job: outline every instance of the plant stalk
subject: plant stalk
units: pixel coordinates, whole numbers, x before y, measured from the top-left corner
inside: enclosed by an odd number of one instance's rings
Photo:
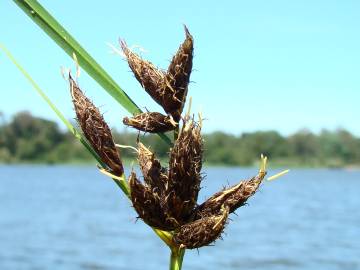
[[[176,247],[171,249],[171,254],[170,261],[169,270],[181,270],[182,268],[182,264],[185,253],[185,249]]]

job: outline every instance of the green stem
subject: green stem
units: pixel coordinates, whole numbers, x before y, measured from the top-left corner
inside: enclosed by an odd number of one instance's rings
[[[183,259],[185,254],[185,249],[178,248],[174,248],[172,249],[171,250],[171,254],[170,261],[169,270],[181,270],[182,266]]]

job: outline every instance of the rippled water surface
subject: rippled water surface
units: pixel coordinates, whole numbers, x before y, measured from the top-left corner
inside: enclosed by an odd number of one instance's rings
[[[0,166],[0,269],[53,269],[64,269],[68,270],[83,269],[145,269],[156,270],[168,268],[168,250],[156,236],[140,221],[136,222],[136,214],[114,183],[91,167],[54,166]],[[215,246],[186,252],[183,270],[220,269],[257,269],[276,270],[280,269],[349,270],[360,269],[360,172],[339,170],[293,170],[287,177],[271,182],[265,183],[260,191],[249,201],[249,205],[238,210],[237,215],[232,215],[232,222],[228,225],[223,241],[218,241]],[[226,184],[233,184],[239,179],[251,176],[256,173],[255,169],[207,168],[200,196],[201,201]]]

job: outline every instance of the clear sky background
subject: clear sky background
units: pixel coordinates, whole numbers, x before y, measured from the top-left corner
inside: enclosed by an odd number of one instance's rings
[[[120,55],[112,54],[107,42],[118,46],[118,37],[124,38],[129,45],[139,45],[147,51],[143,56],[164,69],[184,38],[182,23],[187,25],[195,40],[194,68],[189,93],[193,98],[193,111],[201,110],[207,120],[204,124],[205,132],[221,130],[235,134],[258,130],[277,130],[286,135],[303,128],[318,132],[323,128],[334,129],[343,127],[360,136],[360,33],[360,1],[305,0],[301,1],[276,0],[228,1],[121,1],[117,0],[91,1],[44,1],[40,1],[114,78],[139,106],[154,111],[160,109],[142,89],[131,73],[127,64]],[[60,76],[60,66],[75,68],[72,60],[10,0],[1,0],[0,5],[0,42],[6,45],[69,119],[74,117],[67,82]],[[8,117],[21,110],[28,110],[36,115],[56,120],[56,116],[33,90],[28,83],[4,55],[0,52],[0,110]],[[101,109],[111,126],[122,129],[122,119],[127,113],[104,91],[82,71],[79,84]]]

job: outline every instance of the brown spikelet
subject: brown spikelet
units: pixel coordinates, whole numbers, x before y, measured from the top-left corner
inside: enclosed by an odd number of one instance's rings
[[[173,120],[171,116],[166,116],[160,113],[156,112],[144,112],[146,113],[141,113],[131,118],[126,117],[123,119],[123,123],[128,126],[130,126],[138,130],[151,133],[160,133],[169,131],[173,130],[177,127],[177,123]]]
[[[167,180],[167,173],[165,169],[161,167],[160,161],[154,157],[156,155],[141,143],[139,141],[138,146],[138,159],[141,170],[143,174],[144,180],[148,187],[155,193],[162,194],[166,184]]]
[[[111,173],[117,176],[121,176],[124,172],[121,160],[120,159],[119,154],[115,146],[110,129],[97,108],[83,93],[76,83],[69,74],[70,89],[74,106],[79,124],[86,138],[104,163],[108,166],[111,171]]]
[[[222,212],[218,215],[211,216],[200,219],[182,226],[174,233],[173,240],[177,245],[190,249],[199,248],[210,244],[220,237],[225,227],[229,212],[229,208],[223,208]]]
[[[169,210],[176,219],[181,223],[185,222],[191,212],[196,204],[198,193],[200,189],[202,160],[203,148],[203,143],[201,135],[201,127],[192,120],[185,122],[175,143],[173,148],[171,149],[169,165],[169,183],[167,191],[166,189]]]
[[[160,198],[157,193],[154,193],[149,187],[145,186],[136,178],[136,173],[132,172],[129,178],[129,184],[131,191],[131,200],[136,211],[141,219],[147,224],[155,228],[168,231],[173,229],[178,226],[177,221],[167,216],[165,212],[163,211]]]
[[[171,87],[170,91],[173,90],[174,91],[171,99],[165,100],[164,108],[166,112],[172,115],[175,119],[179,119],[183,109],[186,100],[186,96],[188,91],[188,86],[190,79],[190,75],[192,70],[193,50],[193,38],[189,32],[186,26],[184,26],[185,30],[186,38],[174,56],[168,68],[166,76],[167,81]]]
[[[167,114],[171,115],[177,123],[180,119],[185,102],[192,68],[193,50],[193,39],[185,25],[185,30],[186,38],[174,56],[170,64],[166,73],[156,67],[150,62],[143,59],[138,55],[129,49],[124,41],[121,41],[121,46],[130,68],[133,72],[136,78],[148,94],[160,105],[161,105]]]
[[[128,63],[130,68],[134,74],[136,78],[145,90],[156,102],[162,106],[164,102],[166,84],[165,83],[165,75],[164,71],[160,70],[156,67],[150,62],[143,59],[138,55],[129,49],[124,41],[121,41],[121,47],[124,54]]]
[[[260,185],[266,174],[267,173],[261,171],[258,175],[254,177],[249,180],[240,182],[240,183],[222,191],[216,193],[203,203],[196,208],[195,213],[195,220],[201,218],[210,216],[218,214],[223,206],[229,207],[230,214],[238,208],[244,205],[249,198],[257,191]]]

